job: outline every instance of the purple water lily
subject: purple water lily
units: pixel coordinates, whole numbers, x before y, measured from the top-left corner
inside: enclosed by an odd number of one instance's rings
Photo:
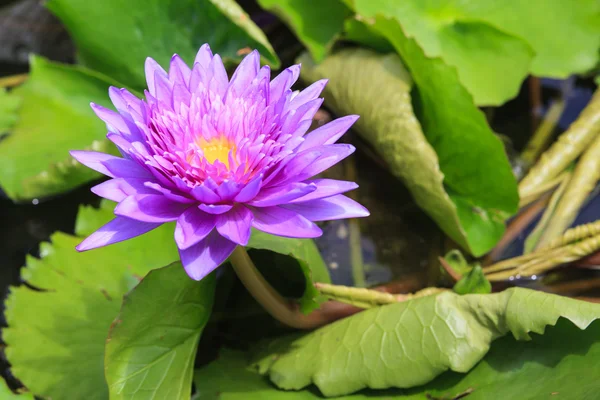
[[[229,80],[219,55],[213,55],[207,44],[200,48],[191,70],[176,54],[171,60],[168,74],[151,57],[146,60],[145,70],[148,86],[145,102],[124,89],[110,88],[109,95],[118,112],[93,104],[92,109],[107,125],[109,138],[120,150],[123,158],[97,152],[71,151],[72,156],[85,165],[112,178],[94,187],[92,191],[102,197],[118,202],[114,211],[116,218],[85,239],[76,249],[83,251],[126,240],[148,232],[166,222],[177,221],[174,235],[183,266],[191,278],[199,281],[227,259],[237,245],[248,244],[252,227],[270,234],[298,238],[315,238],[323,233],[314,221],[368,216],[368,210],[342,194],[357,187],[353,182],[312,178],[351,154],[355,148],[348,144],[334,144],[356,120],[358,116],[346,116],[333,121],[305,135],[323,100],[318,97],[326,84],[326,80],[318,81],[299,93],[290,89],[299,76],[300,66],[296,65],[285,70],[271,81],[269,66],[260,67],[258,51],[254,51],[244,59]]]

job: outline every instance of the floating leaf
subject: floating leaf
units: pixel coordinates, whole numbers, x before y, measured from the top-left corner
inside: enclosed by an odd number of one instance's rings
[[[283,20],[295,33],[299,39],[307,48],[310,52],[313,58],[318,61],[322,60],[329,51],[335,40],[344,26],[344,20],[352,14],[351,10],[338,0],[321,0],[317,6],[315,3],[302,0],[258,0],[259,4],[264,8],[275,14]]]
[[[529,400],[550,398],[585,399],[594,398],[600,389],[600,382],[597,378],[597,361],[600,357],[600,322],[594,322],[583,332],[565,319],[560,319],[556,326],[547,328],[542,336],[534,334],[531,342],[517,341],[510,335],[494,341],[489,352],[468,374],[446,372],[428,384],[410,390],[362,391],[356,394],[336,398],[336,400],[364,400],[374,398],[381,400],[427,400],[458,399],[461,394],[470,400],[509,399]],[[196,371],[194,379],[197,390],[197,400],[314,400],[323,398],[311,390],[293,391],[278,390],[261,376],[247,368],[247,355],[241,352],[224,349],[216,361]]]
[[[591,322],[600,317],[600,305],[520,288],[514,288],[498,294],[474,294],[462,296],[448,292],[367,310],[348,318],[333,323],[301,337],[284,338],[272,341],[257,362],[260,372],[268,375],[275,385],[286,390],[299,390],[313,383],[327,396],[337,396],[352,393],[367,387],[377,389],[393,387],[408,388],[426,384],[448,369],[458,372],[468,372],[487,354],[492,340],[511,332],[517,340],[531,340],[529,333],[543,333],[546,325],[555,325],[560,317],[566,318],[581,329],[585,329]]]
[[[314,287],[313,282],[331,283],[330,277],[326,266],[315,243],[309,239],[302,239],[286,238],[270,235],[254,229],[247,247],[251,249],[266,250],[291,257],[291,259],[296,261],[302,272],[304,279],[304,288],[300,303],[302,312],[307,313],[317,308],[326,298],[320,295],[319,291]],[[278,257],[277,262],[270,266],[257,264],[257,268],[264,272],[264,268],[275,268],[288,279],[292,273],[289,269],[295,266]]]
[[[395,19],[400,23],[408,37],[415,39],[428,57],[440,57],[447,63],[457,68],[460,79],[473,95],[478,105],[498,105],[517,94],[522,81],[530,71],[537,75],[564,78],[572,74],[585,72],[594,67],[598,60],[598,49],[600,45],[600,7],[596,0],[583,0],[574,8],[570,0],[557,0],[550,2],[539,0],[527,2],[510,0],[500,3],[493,0],[476,1],[442,0],[424,2],[414,1],[397,2],[392,0],[375,2],[368,0],[357,0],[352,4],[359,15],[368,18],[378,15]]]
[[[394,42],[399,42],[413,72],[422,105],[422,130],[413,112],[410,95],[412,81],[396,55],[382,55],[366,50],[348,49],[336,53],[317,66],[306,55],[299,60],[303,63],[302,77],[310,82],[327,77],[330,81],[325,92],[326,103],[339,114],[357,114],[362,115],[354,127],[378,151],[393,173],[404,181],[417,202],[451,238],[475,255],[480,256],[493,247],[504,231],[504,218],[517,209],[518,198],[515,181],[501,142],[490,130],[481,112],[474,106],[469,95],[459,84],[453,71],[439,60],[426,59],[412,40],[394,37]]]
[[[101,75],[82,67],[62,65],[48,61],[40,57],[32,57],[31,62],[31,73],[27,82],[11,91],[8,95],[0,95],[0,110],[5,110],[7,106],[14,107],[18,101],[21,105],[16,112],[17,120],[8,131],[8,136],[3,138],[0,144],[0,184],[9,197],[15,200],[22,200],[53,195],[76,187],[93,179],[97,179],[102,175],[73,161],[68,152],[74,149],[94,148],[116,152],[114,146],[105,140],[106,125],[95,116],[89,105],[91,101],[106,106],[110,105],[107,90],[111,82]]]
[[[458,294],[464,295],[467,294],[486,294],[491,293],[492,289],[490,282],[486,278],[480,265],[476,265],[464,276],[454,285],[453,290]]]
[[[177,250],[172,238],[173,226],[165,225],[140,237],[89,252],[79,253],[74,249],[82,238],[56,232],[51,238],[52,244],[43,243],[40,250],[41,260],[28,256],[27,267],[22,269],[22,278],[30,285],[41,290],[35,290],[25,285],[11,288],[11,292],[6,302],[6,318],[9,326],[2,331],[3,339],[7,346],[6,355],[12,367],[12,372],[30,390],[36,395],[58,399],[97,399],[105,400],[108,396],[108,389],[104,377],[104,345],[111,323],[119,312],[122,296],[138,283],[149,270],[169,264],[178,258]],[[107,203],[99,210],[84,208],[78,217],[80,221],[92,216],[93,222],[106,222],[113,217],[111,204]]]
[[[214,273],[199,282],[190,279],[179,261],[169,266],[152,271],[125,297],[121,311],[111,328],[106,346],[105,364],[106,374],[111,399],[146,399],[150,398],[176,400],[190,399],[194,361],[200,336],[209,318],[211,312],[216,282]]]
[[[240,59],[245,48],[258,49],[271,65],[278,67],[280,62],[265,35],[234,0],[185,0],[181,1],[165,0],[131,0],[124,4],[121,0],[88,1],[84,0],[49,0],[46,6],[61,19],[77,45],[79,60],[84,64],[139,89],[145,88],[144,63],[146,57],[152,57],[163,66],[167,65],[173,53],[178,53],[187,63],[192,63],[201,44],[209,43],[213,51],[229,61]]]

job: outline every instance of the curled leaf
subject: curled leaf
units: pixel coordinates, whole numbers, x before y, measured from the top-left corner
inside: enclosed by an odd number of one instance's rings
[[[296,336],[272,341],[257,358],[256,365],[261,373],[267,375],[277,387],[287,390],[298,390],[314,383],[325,396],[340,396],[366,388],[380,389],[392,387],[407,388],[426,384],[445,371],[467,372],[477,364],[487,353],[493,340],[510,333],[518,340],[531,340],[530,333],[543,334],[547,325],[555,325],[560,317],[567,319],[581,329],[586,329],[589,324],[600,317],[600,305],[520,288],[514,288],[498,294],[471,294],[462,296],[448,292],[367,310],[300,337]]]
[[[358,133],[377,150],[393,174],[401,179],[410,190],[416,202],[453,240],[473,254],[480,255],[489,250],[499,239],[504,230],[504,217],[517,206],[516,184],[500,141],[493,136],[483,117],[460,86],[451,88],[437,76],[443,72],[448,80],[452,77],[443,64],[424,58],[414,45],[410,45],[408,57],[418,70],[420,99],[423,104],[424,130],[415,115],[411,100],[412,79],[396,54],[383,55],[364,49],[346,49],[326,58],[323,63],[317,65],[306,55],[301,58],[303,79],[310,81],[326,78],[331,79],[325,91],[326,104],[339,114],[361,114],[355,126]],[[456,120],[456,113],[460,113],[466,117]]]

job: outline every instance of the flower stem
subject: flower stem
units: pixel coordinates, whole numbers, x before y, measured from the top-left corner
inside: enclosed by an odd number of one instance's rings
[[[266,311],[273,317],[282,323],[288,326],[299,329],[312,329],[316,328],[361,311],[361,309],[336,302],[328,302],[322,305],[320,309],[314,311],[307,315],[303,314],[300,310],[297,304],[286,299],[279,294],[265,279],[255,266],[244,247],[238,246],[234,251],[230,257],[230,261],[238,277],[249,292]]]

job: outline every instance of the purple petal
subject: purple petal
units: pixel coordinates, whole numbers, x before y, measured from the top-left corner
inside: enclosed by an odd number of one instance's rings
[[[308,181],[305,183],[311,183],[317,185],[316,190],[302,197],[290,201],[290,203],[294,203],[301,202],[323,198],[332,196],[356,189],[359,186],[354,182],[344,181],[329,179],[316,179],[318,180]]]
[[[269,186],[281,185],[286,181],[293,180],[295,176],[308,167],[312,163],[316,161],[322,154],[322,148],[316,148],[318,149],[313,149],[296,154],[290,161],[278,167],[278,170],[273,173],[264,181]],[[302,178],[297,180],[303,180]]]
[[[227,89],[229,82],[227,74],[224,66],[220,56],[217,53],[212,59],[209,68],[209,72],[212,76],[209,88],[223,97]]]
[[[316,129],[309,133],[304,137],[305,141],[299,146],[299,151],[323,145],[333,144],[354,124],[359,117],[358,115],[349,115],[332,121]]]
[[[190,79],[191,71],[187,64],[183,61],[179,55],[174,54],[170,61],[169,74],[169,78],[172,82],[180,84],[187,87]]]
[[[198,208],[203,211],[212,214],[222,214],[231,210],[233,206],[231,205],[225,205],[203,204],[199,204]]]
[[[131,147],[132,147],[130,142],[122,136],[118,134],[114,133],[107,133],[107,138],[118,147],[122,154],[129,154],[129,151]]]
[[[293,65],[283,71],[271,81],[270,86],[270,104],[277,102],[285,92],[287,90],[295,83],[298,78],[300,70],[300,65]]]
[[[213,55],[209,45],[205,44],[200,47],[200,48],[195,58],[194,63],[195,64],[197,63],[201,65],[203,69],[208,70],[211,60],[212,62]]]
[[[115,207],[115,214],[140,221],[149,222],[166,222],[176,220],[190,205],[172,201],[161,195],[147,194],[129,196]]]
[[[194,207],[188,209],[178,218],[174,236],[177,244],[178,248],[184,250],[204,239],[213,229],[215,227],[216,217],[213,215],[205,213]]]
[[[281,206],[302,215],[312,221],[321,221],[363,217],[370,215],[369,211],[364,207],[355,201],[343,195],[337,195],[326,198]]]
[[[105,161],[122,160],[121,158],[117,157],[104,153],[88,151],[73,150],[69,152],[71,156],[84,165],[94,170],[103,174],[114,178],[115,176],[107,167],[105,164]]]
[[[321,154],[315,161],[302,170],[302,172],[297,174],[294,180],[304,180],[312,177],[324,171],[352,154],[355,150],[354,146],[347,144],[333,144],[319,147]]]
[[[147,82],[148,91],[152,96],[157,97],[155,87],[156,84],[155,79],[156,76],[160,76],[167,80],[168,76],[165,70],[152,58],[148,57],[145,63],[145,74]]]
[[[243,188],[239,192],[234,199],[234,202],[245,203],[255,198],[259,192],[262,186],[262,174],[257,177],[251,181]]]
[[[128,132],[129,129],[122,116],[118,113],[114,111],[94,103],[90,103],[91,108],[99,118],[105,122],[109,131],[117,133],[118,132]]]
[[[269,207],[287,203],[295,199],[300,198],[316,190],[317,186],[313,184],[299,183],[296,182],[291,184],[269,188],[261,191],[260,195],[256,197],[254,201],[250,202],[249,204],[256,207]]]
[[[216,229],[225,238],[235,243],[243,246],[247,245],[250,236],[253,218],[252,212],[249,209],[242,205],[238,205],[230,211],[217,217]]]
[[[150,180],[154,180],[152,174],[146,169],[142,166],[136,162],[131,160],[115,157],[102,162],[105,167],[110,173],[116,177],[131,178],[136,178]]]
[[[254,50],[243,59],[235,71],[232,77],[229,85],[228,92],[237,95],[242,94],[256,76],[260,68],[260,56],[257,50]]]
[[[155,192],[143,184],[147,181],[142,179],[124,178],[117,178],[115,179],[110,179],[91,188],[92,192],[99,196],[116,202],[120,202],[130,195],[141,194],[150,194]]]
[[[317,225],[295,212],[276,206],[275,207],[253,208],[251,210],[254,216],[254,220],[252,224],[255,228],[268,233],[284,237],[303,238],[314,238],[322,235],[322,231]]]
[[[84,251],[100,247],[130,239],[143,234],[160,226],[162,223],[152,223],[142,222],[123,217],[117,217],[112,220],[93,233],[80,243],[76,248],[79,251]]]
[[[196,201],[189,198],[175,193],[171,190],[167,189],[163,187],[157,183],[151,182],[146,182],[145,185],[146,187],[154,190],[153,194],[157,194],[155,193],[158,192],[165,196],[168,199],[176,202],[190,204]]]
[[[226,260],[236,247],[236,244],[224,238],[213,230],[206,238],[195,245],[189,248],[179,251],[180,257],[186,273],[193,279],[199,281],[215,269]]]
[[[192,188],[191,192],[192,196],[202,203],[215,203],[220,201],[220,197],[212,190],[204,184]]]
[[[297,108],[306,103],[318,98],[321,93],[328,82],[328,79],[323,79],[315,82],[292,98],[290,104],[290,108],[293,109]]]
[[[241,185],[231,178],[230,180],[226,180],[219,185],[216,191],[217,195],[219,195],[222,201],[232,201],[237,195],[240,191]]]

